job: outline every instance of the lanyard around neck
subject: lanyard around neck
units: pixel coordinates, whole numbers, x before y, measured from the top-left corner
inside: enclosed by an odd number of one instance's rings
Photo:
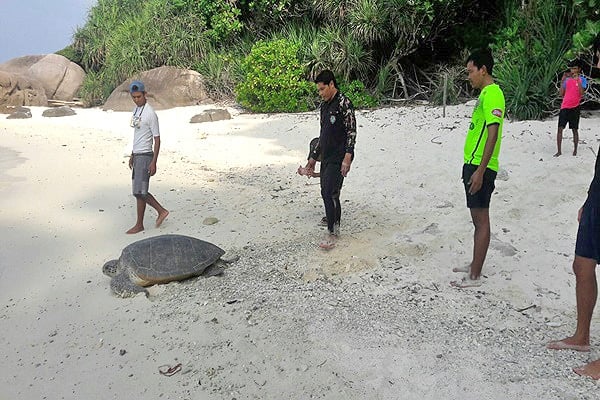
[[[143,112],[146,104],[144,104],[141,108],[139,115],[138,116],[137,112],[139,108],[140,107],[136,107],[135,111],[134,109],[133,117],[136,118],[141,118]]]

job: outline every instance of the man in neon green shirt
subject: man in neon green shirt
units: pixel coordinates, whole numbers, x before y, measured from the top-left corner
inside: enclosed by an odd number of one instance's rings
[[[452,269],[456,272],[467,272],[467,276],[461,280],[451,282],[452,286],[461,287],[479,286],[481,273],[489,245],[490,235],[489,207],[491,196],[495,188],[495,179],[499,166],[498,157],[501,144],[503,120],[505,112],[505,101],[503,93],[499,86],[495,84],[492,76],[493,58],[488,49],[472,53],[467,60],[467,67],[468,77],[472,87],[481,90],[477,103],[474,110],[464,146],[464,162],[462,176],[466,194],[467,206],[470,210],[473,223],[475,227],[473,257],[471,263],[465,267]]]

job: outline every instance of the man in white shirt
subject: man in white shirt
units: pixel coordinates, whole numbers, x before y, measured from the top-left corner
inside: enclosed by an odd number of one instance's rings
[[[170,212],[160,205],[153,195],[148,192],[150,176],[156,175],[157,163],[160,147],[160,135],[158,118],[152,107],[147,103],[145,87],[141,81],[133,81],[129,87],[129,92],[136,106],[133,112],[130,125],[134,130],[134,136],[132,152],[129,162],[129,166],[132,171],[132,182],[133,194],[136,198],[137,208],[137,220],[135,225],[125,233],[134,234],[144,230],[143,222],[146,204],[154,208],[158,214],[155,227],[159,227]]]

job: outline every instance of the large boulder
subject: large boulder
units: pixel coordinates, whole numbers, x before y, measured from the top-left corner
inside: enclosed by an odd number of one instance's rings
[[[0,69],[0,106],[47,106],[48,100],[44,89],[38,81],[29,79],[19,74],[2,71]]]
[[[43,87],[47,98],[52,100],[71,101],[76,97],[85,77],[85,72],[81,67],[63,56],[55,54],[49,54],[40,56],[30,56],[18,57],[0,65],[0,71],[8,72],[22,75],[30,81],[35,80]]]
[[[125,81],[113,91],[103,106],[103,110],[126,111],[130,111],[135,106],[128,91],[130,82],[134,80],[141,80],[144,84],[146,89],[149,102],[156,110],[167,109],[177,107],[195,105],[211,101],[208,97],[200,74],[195,71],[166,66],[162,66],[142,73]]]

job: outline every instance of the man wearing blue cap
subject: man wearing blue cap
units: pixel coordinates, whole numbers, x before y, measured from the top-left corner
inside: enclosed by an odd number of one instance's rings
[[[158,118],[152,107],[147,103],[145,87],[143,82],[135,80],[129,85],[129,92],[136,106],[133,112],[130,125],[134,130],[133,147],[129,162],[129,166],[132,171],[132,182],[133,194],[136,198],[137,208],[137,220],[135,225],[126,232],[133,235],[144,230],[143,221],[147,203],[159,213],[156,222],[156,227],[160,226],[170,212],[160,205],[153,195],[148,192],[150,176],[156,175],[157,167],[157,160],[160,148],[160,135]]]

